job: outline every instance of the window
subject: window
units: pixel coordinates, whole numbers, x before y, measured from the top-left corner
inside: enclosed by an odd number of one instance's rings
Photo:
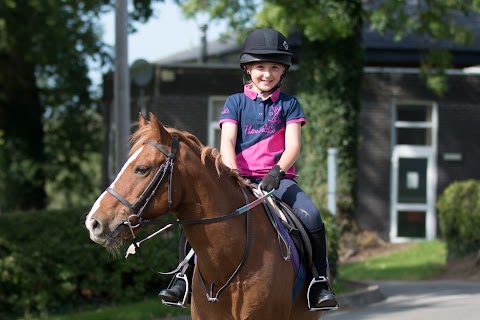
[[[396,106],[395,123],[396,138],[395,145],[411,145],[428,146],[432,145],[432,109],[431,105],[403,105],[401,104]]]
[[[427,172],[428,158],[399,158],[398,165],[399,163],[398,172],[398,203],[426,203],[427,199]]]
[[[219,117],[224,105],[227,98],[226,96],[210,96],[208,103],[208,145],[215,148],[220,149],[220,136],[221,132],[218,123]]]
[[[407,211],[398,211],[398,236],[401,237],[422,238],[426,237],[426,211],[416,211],[411,210]]]

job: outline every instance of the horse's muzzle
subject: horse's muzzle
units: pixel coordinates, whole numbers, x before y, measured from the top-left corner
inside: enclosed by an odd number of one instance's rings
[[[120,247],[123,241],[122,238],[122,234],[125,230],[123,222],[117,223],[116,226],[111,229],[109,225],[104,223],[100,220],[94,217],[89,215],[85,222],[86,227],[89,232],[90,238],[93,241],[105,247],[110,248],[115,248]]]

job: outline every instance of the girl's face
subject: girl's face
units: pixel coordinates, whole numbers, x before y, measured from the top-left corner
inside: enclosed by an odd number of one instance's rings
[[[259,93],[269,93],[278,84],[281,79],[282,75],[285,71],[285,67],[283,64],[268,62],[256,62],[246,66],[246,71],[250,74],[252,81],[253,85],[252,89]]]

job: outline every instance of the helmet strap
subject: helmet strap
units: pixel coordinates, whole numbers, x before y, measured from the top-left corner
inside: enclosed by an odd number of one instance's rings
[[[284,74],[283,73],[279,82],[278,82],[276,86],[266,93],[272,94],[270,93],[273,93],[276,89],[280,88],[283,82],[284,78]],[[263,92],[262,93],[263,95]]]
[[[245,85],[252,82],[252,80],[250,74],[245,70],[244,69],[243,80],[243,84]]]

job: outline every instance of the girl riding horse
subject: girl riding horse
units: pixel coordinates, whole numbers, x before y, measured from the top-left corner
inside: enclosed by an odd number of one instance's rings
[[[216,150],[202,145],[193,135],[163,127],[151,113],[149,123],[140,116],[140,127],[133,136],[133,144],[129,158],[112,184],[96,201],[86,218],[85,224],[92,240],[108,248],[120,248],[125,239],[130,239],[141,229],[135,227],[157,219],[169,212],[175,213],[179,223],[184,223],[183,230],[196,255],[196,261],[192,283],[191,315],[193,320],[258,319],[316,320],[321,313],[309,311],[306,301],[307,286],[304,282],[299,294],[293,299],[292,293],[296,276],[291,262],[284,259],[280,252],[276,231],[272,226],[263,206],[255,206],[241,214],[227,215],[237,209],[255,201],[255,197],[236,172],[225,166]]]

